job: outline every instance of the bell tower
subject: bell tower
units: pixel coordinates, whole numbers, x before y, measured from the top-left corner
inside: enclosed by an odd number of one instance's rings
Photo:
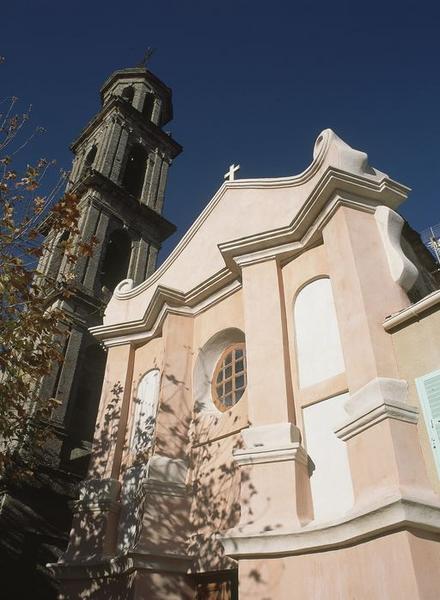
[[[83,476],[87,467],[105,365],[105,353],[88,332],[88,328],[100,322],[103,310],[117,284],[123,279],[131,278],[137,286],[154,271],[158,252],[163,241],[176,230],[162,215],[168,169],[172,161],[183,149],[162,129],[172,118],[171,90],[144,66],[115,71],[105,82],[101,89],[101,109],[71,145],[74,157],[68,190],[78,196],[81,212],[80,228],[84,239],[97,238],[98,242],[92,257],[81,257],[74,268],[74,293],[62,304],[68,323],[64,349],[65,361],[43,380],[42,393],[58,398],[60,404],[55,418],[60,440],[60,466]],[[50,240],[51,231],[46,232],[54,250],[43,257],[39,268],[56,279],[58,273],[69,268],[57,247],[58,239]]]

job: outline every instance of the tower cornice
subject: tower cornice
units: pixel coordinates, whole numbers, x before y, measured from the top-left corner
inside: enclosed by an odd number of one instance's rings
[[[183,149],[181,145],[173,139],[159,127],[150,121],[146,120],[141,113],[134,108],[126,101],[122,97],[114,96],[101,110],[96,116],[92,118],[80,134],[70,146],[71,151],[76,152],[78,148],[93,132],[104,120],[112,111],[135,124],[154,141],[161,146],[167,148],[172,159],[176,157],[181,153]]]
[[[167,86],[155,75],[150,71],[143,67],[133,67],[114,71],[107,79],[101,88],[100,92],[101,100],[104,101],[104,97],[107,90],[109,90],[114,83],[119,80],[138,78],[142,78],[146,81],[153,85],[166,100],[166,110],[165,110],[161,120],[161,125],[164,125],[173,119],[172,98],[172,90]]]
[[[115,205],[109,201],[99,200],[99,204],[106,206],[120,219],[124,220],[122,215],[128,205],[131,217],[132,225],[136,224],[140,230],[148,230],[149,234],[159,244],[172,235],[176,230],[176,226],[148,206],[139,202],[120,186],[97,171],[91,169],[88,174],[72,187],[71,192],[79,196],[84,197],[88,190],[92,189],[104,192],[106,198],[111,198],[115,201]]]

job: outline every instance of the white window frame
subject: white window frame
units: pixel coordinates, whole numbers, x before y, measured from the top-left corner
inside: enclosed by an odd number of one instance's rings
[[[137,387],[136,393],[133,399],[134,405],[132,427],[130,439],[130,450],[136,454],[150,447],[154,439],[159,397],[161,374],[159,369],[151,369],[142,376]],[[149,380],[152,380],[153,390],[148,394],[148,386]],[[143,386],[147,388],[145,391],[145,397],[141,397],[143,390]],[[149,439],[142,440],[141,435],[149,436]]]

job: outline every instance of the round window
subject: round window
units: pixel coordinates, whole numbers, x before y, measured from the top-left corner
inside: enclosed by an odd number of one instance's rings
[[[212,393],[214,402],[216,406],[220,411],[225,412],[237,403],[243,394],[246,387],[246,367],[245,344],[240,343],[228,347],[222,354],[215,369],[212,384]]]

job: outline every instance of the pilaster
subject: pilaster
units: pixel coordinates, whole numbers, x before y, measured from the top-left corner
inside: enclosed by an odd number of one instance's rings
[[[235,452],[234,457],[242,471],[241,505],[242,509],[240,525],[225,536],[229,540],[249,533],[262,534],[275,530],[297,528],[311,520],[313,514],[311,500],[307,455],[301,444],[301,433],[292,421],[294,416],[284,297],[280,270],[276,260],[272,258],[256,263],[248,256],[236,260],[242,268],[243,292],[246,339],[247,387],[250,427],[242,431],[244,449]]]
[[[151,172],[151,178],[149,184],[147,195],[143,200],[150,208],[154,209],[156,201],[159,183],[160,178],[161,166],[163,160],[161,156],[158,148],[156,148],[154,154],[154,161],[153,166]]]
[[[98,212],[98,217],[95,223],[95,228],[93,234],[98,240],[98,242],[91,257],[87,257],[83,280],[83,285],[99,297],[101,291],[99,267],[102,262],[106,246],[105,242],[109,227],[110,222],[110,218],[108,214],[102,210]]]
[[[417,431],[418,409],[407,402],[408,386],[406,381],[388,378],[375,378],[351,396],[344,407],[350,416],[335,432],[338,437],[347,443],[350,461],[356,509],[363,505],[374,504],[379,497],[383,503],[392,499],[403,498],[440,507],[440,500],[433,491],[428,480]]]
[[[105,176],[111,179],[112,171],[117,147],[119,143],[122,127],[117,116],[112,117],[112,123],[107,132],[108,137],[103,158],[100,167],[100,172]]]
[[[159,182],[156,200],[153,208],[161,215],[163,209],[164,197],[167,180],[168,171],[169,165],[165,158],[163,158],[162,162]]]
[[[127,126],[121,124],[120,134],[118,140],[117,146],[111,172],[111,179],[115,182],[121,184],[121,175],[125,166],[128,153],[129,134]]]
[[[158,252],[158,248],[150,244],[148,258],[146,271],[145,278],[149,277],[155,270],[156,268],[157,258]]]
[[[188,435],[189,426],[192,418],[193,402],[191,385],[192,377],[193,317],[174,314],[168,314],[163,327],[164,351],[164,363],[161,381],[158,415],[156,426],[155,450],[158,454],[177,459],[186,459],[187,455]]]
[[[372,379],[379,377],[398,378],[398,371],[391,338],[384,330],[382,324],[386,316],[399,310],[408,305],[409,301],[405,292],[391,277],[387,260],[374,215],[369,212],[363,212],[355,208],[340,206],[323,230],[324,245],[327,256],[346,368],[347,381],[351,394],[362,387]]]
[[[294,420],[293,397],[288,350],[286,318],[280,269],[275,259],[270,259],[263,262],[242,263],[243,294],[245,322],[247,367],[248,378],[247,389],[249,400],[249,417],[252,425],[257,426]]]
[[[83,239],[88,240],[96,233],[100,219],[101,211],[93,202],[91,197],[85,208],[84,213],[84,218],[81,224],[81,230]],[[75,273],[76,279],[79,283],[84,284],[88,262],[88,257],[84,256],[80,256],[75,266]],[[102,241],[101,244],[96,248],[95,253],[99,253],[102,252]]]
[[[355,496],[354,511],[380,497],[384,503],[389,498],[409,498],[422,502],[437,503],[428,482],[417,432],[417,410],[407,403],[407,382],[400,380],[391,337],[384,329],[382,323],[387,315],[400,310],[409,303],[405,290],[392,275],[377,222],[373,214],[342,206],[336,212],[323,231],[343,351],[350,397],[345,407],[350,418],[337,429],[337,434],[347,445]]]
[[[146,279],[147,267],[150,249],[150,244],[142,238],[139,238],[134,244],[134,249],[131,257],[128,274],[128,278],[132,279],[135,286],[140,284]]]
[[[119,478],[120,469],[124,444],[131,393],[134,358],[134,349],[131,344],[109,348],[103,386],[93,444],[92,460],[89,470],[89,475],[94,478]]]

